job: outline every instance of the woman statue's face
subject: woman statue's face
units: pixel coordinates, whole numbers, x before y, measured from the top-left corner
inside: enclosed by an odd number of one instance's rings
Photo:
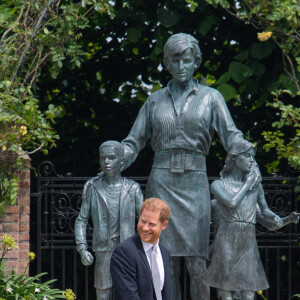
[[[169,64],[168,69],[173,78],[173,80],[177,81],[181,83],[189,82],[193,77],[194,70],[195,70],[197,66],[196,61],[191,49],[189,47],[188,49],[178,56],[170,57],[169,60]]]
[[[254,161],[254,157],[255,153],[253,148],[250,148],[249,150],[236,156],[235,160],[235,164],[237,168],[241,169],[243,171],[248,173],[250,172]]]

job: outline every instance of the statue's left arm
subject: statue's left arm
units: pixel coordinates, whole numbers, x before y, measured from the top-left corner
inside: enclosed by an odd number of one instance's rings
[[[213,99],[214,99],[214,111],[213,128],[217,131],[222,144],[227,152],[232,143],[238,143],[242,138],[243,140],[243,135],[241,131],[237,129],[231,116],[225,101],[222,95],[217,91],[215,91]],[[254,175],[256,176],[255,180],[250,188],[250,190],[259,185],[261,181],[261,174],[258,167],[256,162],[254,161],[252,170]]]
[[[212,96],[214,102],[213,105],[213,127],[217,132],[222,144],[227,152],[231,144],[238,141],[239,139],[243,139],[243,135],[241,131],[236,128],[225,101],[223,97],[219,92],[215,90]]]
[[[122,170],[124,170],[133,163],[136,158],[138,154],[145,146],[147,142],[151,136],[151,130],[149,110],[150,105],[148,99],[142,107],[134,123],[128,136],[121,142],[124,146],[124,152],[125,162],[123,166],[122,165]]]
[[[292,212],[290,215],[281,218],[282,222],[278,224],[277,223],[274,219],[269,219],[265,217],[264,216],[261,212],[260,208],[258,207],[257,206],[256,215],[256,222],[263,226],[269,230],[274,231],[279,229],[291,223],[297,224],[299,222],[299,218],[300,214],[296,212]]]
[[[262,185],[260,184],[258,187],[259,191],[258,192],[258,197],[257,202],[262,214],[265,218],[270,219],[275,221],[277,226],[281,226],[283,222],[281,218],[269,209],[269,208],[265,199],[264,192]]]

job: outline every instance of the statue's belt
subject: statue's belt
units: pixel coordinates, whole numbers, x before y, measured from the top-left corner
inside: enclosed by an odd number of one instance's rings
[[[227,220],[219,223],[239,223],[250,224],[255,226],[256,224],[256,223],[249,221],[235,220]]]
[[[170,169],[172,173],[184,173],[184,171],[199,171],[206,172],[206,159],[204,155],[196,153],[183,150],[163,150],[165,151],[155,152],[155,156],[152,168]]]

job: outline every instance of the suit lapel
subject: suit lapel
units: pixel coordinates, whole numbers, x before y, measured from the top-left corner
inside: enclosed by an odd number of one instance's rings
[[[168,252],[166,252],[165,248],[164,248],[160,246],[162,256],[164,267],[164,284],[162,292],[162,296],[164,300],[166,296],[166,292],[168,289],[169,284],[170,280],[170,277],[167,275],[170,267],[169,264],[169,256]]]
[[[138,234],[136,234],[136,244],[139,251],[139,254],[144,264],[145,265],[148,272],[149,277],[150,276],[152,284],[153,286],[152,275],[152,274],[147,257],[144,250],[142,243]]]
[[[164,250],[160,245],[160,248],[162,256],[164,266],[165,268],[168,259],[168,255],[167,255]]]

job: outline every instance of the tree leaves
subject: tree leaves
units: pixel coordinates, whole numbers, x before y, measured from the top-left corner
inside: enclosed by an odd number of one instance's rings
[[[251,56],[254,58],[261,59],[265,58],[270,55],[274,48],[275,47],[273,42],[272,41],[268,41],[266,42],[259,42],[252,44],[251,49]]]
[[[252,70],[249,67],[242,63],[233,61],[235,62],[231,62],[229,66],[229,72],[231,77],[239,84],[244,80],[244,78],[252,76],[253,74]]]
[[[160,8],[157,10],[158,20],[164,27],[169,28],[175,25],[179,22],[180,18],[180,14],[177,12],[173,10],[165,10],[164,8]]]
[[[249,55],[249,51],[246,49],[241,51],[235,56],[234,55],[234,59],[241,61],[245,61],[248,57]]]
[[[230,78],[230,76],[229,72],[226,72],[216,81],[216,85],[220,85],[228,82]]]
[[[226,101],[233,98],[237,96],[237,92],[235,88],[230,84],[222,84],[217,87],[217,88],[219,91],[223,96]]]
[[[125,31],[127,32],[127,36],[130,42],[135,43],[141,38],[141,31],[139,29],[135,28],[129,28]]]

